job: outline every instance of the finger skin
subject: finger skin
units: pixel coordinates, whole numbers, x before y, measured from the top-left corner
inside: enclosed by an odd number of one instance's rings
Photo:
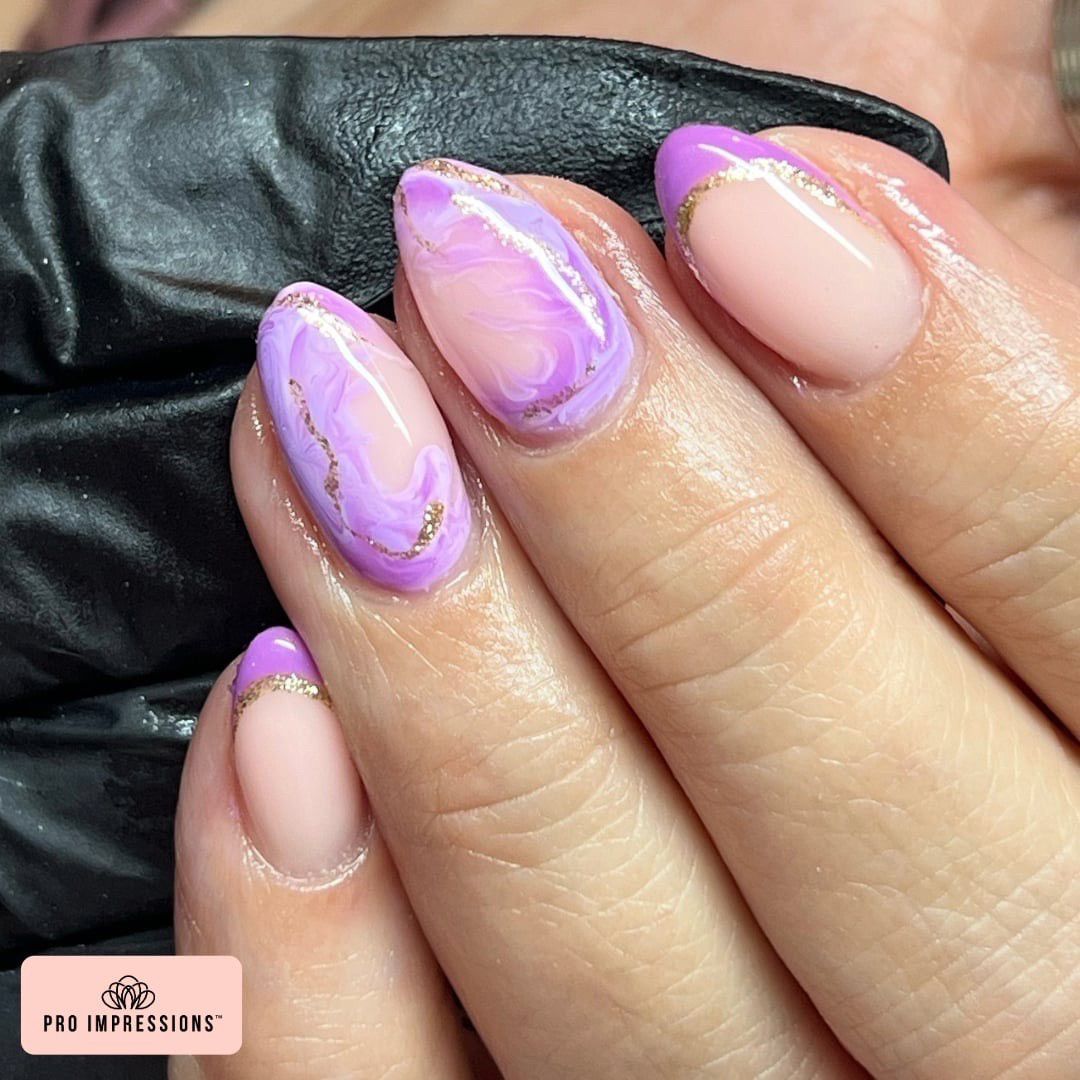
[[[832,132],[780,128],[768,137],[800,152],[845,184],[906,249],[927,287],[923,330],[890,373],[847,393],[791,380],[791,370],[723,313],[692,278],[677,250],[669,251],[673,277],[694,311],[724,350],[758,383],[916,571],[972,624],[1075,734],[1080,731],[1080,515],[1080,291],[1019,250],[938,177],[898,151],[868,139]]]
[[[345,728],[378,822],[427,937],[504,1076],[511,1077],[847,1077],[861,1074],[822,1024],[764,939],[667,769],[607,679],[558,611],[493,508],[474,490],[483,526],[473,563],[456,579],[427,594],[391,594],[362,580],[316,528],[289,475],[254,376],[238,408],[231,447],[234,481],[244,518],[272,585],[318,662]]]
[[[235,670],[231,668],[217,681],[205,705],[185,763],[177,815],[175,929],[178,954],[234,955],[242,962],[244,985],[244,1043],[238,1054],[229,1057],[175,1058],[169,1065],[173,1080],[294,1079],[326,1080],[401,1077],[465,1078],[470,1075],[466,1042],[444,980],[418,928],[384,844],[374,831],[362,859],[339,877],[303,888],[290,883],[266,864],[246,837],[233,764],[229,685]]]
[[[529,178],[530,189],[569,224],[618,292],[646,346],[638,391],[618,418],[581,439],[539,454],[522,447],[482,413],[438,357],[401,278],[395,303],[403,339],[551,590],[646,725],[692,800],[770,939],[844,1043],[877,1077],[994,1076],[1013,1066],[1017,1075],[1066,1077],[1076,1050],[1077,795],[1074,770],[1052,728],[1009,680],[985,662],[937,604],[920,590],[765,399],[723,358],[685,308],[652,244],[632,219],[601,198],[565,182]]]

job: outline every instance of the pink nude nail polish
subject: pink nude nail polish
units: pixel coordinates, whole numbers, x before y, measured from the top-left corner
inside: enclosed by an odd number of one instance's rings
[[[239,665],[233,687],[234,761],[251,841],[268,863],[287,876],[302,878],[325,875],[348,864],[362,848],[369,826],[369,813],[365,794],[316,665],[300,637],[294,631],[279,627],[264,631],[251,642]]]
[[[657,194],[665,218],[691,268],[709,294],[752,333],[809,378],[836,384],[860,384],[883,374],[901,357],[919,330],[923,318],[922,284],[915,266],[896,240],[830,177],[802,157],[772,142],[717,125],[691,125],[674,130],[661,145],[656,162]]]
[[[489,170],[450,159],[433,159],[406,170],[395,194],[394,219],[403,268],[424,322],[440,351],[483,407],[511,430],[522,435],[555,435],[585,429],[619,394],[630,370],[635,347],[627,317],[606,281],[565,227],[520,186]]]
[[[277,433],[292,472],[312,511],[349,562],[364,575],[380,585],[407,591],[427,590],[453,572],[466,548],[472,525],[471,507],[447,428],[421,375],[376,321],[343,297],[317,284],[297,283],[281,291],[263,317],[258,334],[258,370]]]

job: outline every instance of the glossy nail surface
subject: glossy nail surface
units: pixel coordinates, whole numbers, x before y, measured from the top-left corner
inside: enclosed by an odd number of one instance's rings
[[[660,148],[656,163],[657,196],[666,219],[691,267],[710,295],[757,337],[809,377],[840,384],[859,384],[887,371],[912,342],[922,322],[922,286],[913,262],[879,222],[860,208],[850,195],[813,164],[778,144],[721,126],[691,125],[672,132]]]
[[[467,545],[472,521],[470,505],[446,426],[421,375],[376,321],[339,295],[315,284],[301,283],[283,289],[264,316],[258,334],[258,369],[277,432],[297,483],[320,522],[352,565],[380,585],[406,590],[430,588],[454,569]]]
[[[558,433],[583,428],[619,394],[629,372],[635,346],[627,318],[610,287],[563,225],[519,186],[488,170],[448,159],[434,159],[405,171],[395,197],[395,225],[405,273],[426,325],[441,352],[486,410],[519,433]]]
[[[366,835],[369,819],[366,797],[314,660],[297,633],[285,628],[272,628],[255,637],[239,665],[233,688],[234,758],[250,836],[263,858],[284,874],[300,877],[325,874],[339,868],[357,855]]]

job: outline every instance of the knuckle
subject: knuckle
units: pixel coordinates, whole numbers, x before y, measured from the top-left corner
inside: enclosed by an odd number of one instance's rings
[[[965,837],[925,844],[932,857],[921,867],[912,862],[901,888],[865,877],[851,880],[833,892],[834,905],[864,912],[866,927],[852,956],[829,974],[828,1011],[858,1035],[857,1055],[880,1076],[1066,1077],[1075,1059],[1080,1033],[1075,1007],[1080,980],[1074,924],[1078,897],[1075,856],[1062,830],[1056,835],[1033,822],[1025,829],[971,819]],[[899,896],[905,905],[874,931],[873,908],[892,908]],[[994,851],[994,868],[971,875],[973,849],[983,858]],[[886,979],[867,977],[874,971],[890,973]]]
[[[520,868],[538,868],[556,859],[568,843],[577,844],[619,812],[621,793],[617,773],[617,742],[601,735],[590,719],[574,713],[554,713],[545,705],[530,704],[515,696],[500,699],[498,722],[489,715],[476,719],[473,729],[491,733],[491,739],[464,737],[444,746],[411,781],[418,787],[411,793],[419,813],[422,846],[453,850],[457,853]]]
[[[1056,387],[1047,401],[1019,403],[1015,394],[1000,386],[989,404],[969,406],[964,428],[950,433],[930,469],[922,445],[904,449],[894,466],[909,475],[904,543],[917,566],[948,595],[953,605],[999,634],[1023,641],[1024,650],[1042,655],[1064,681],[1076,683],[1075,663],[1068,663],[1080,645],[1080,465],[1077,436],[1080,431],[1080,397]],[[1017,365],[1004,364],[1002,378]]]
[[[642,693],[661,697],[671,706],[695,705],[722,695],[731,679],[750,680],[776,660],[804,658],[807,644],[798,628],[812,618],[817,639],[841,634],[853,616],[845,576],[851,568],[837,567],[836,550],[828,551],[819,521],[810,516],[796,516],[783,492],[756,496],[696,521],[676,539],[650,545],[639,565],[599,591],[610,600],[588,618],[611,645],[611,659],[616,678]],[[761,679],[758,693],[772,692],[771,678]]]

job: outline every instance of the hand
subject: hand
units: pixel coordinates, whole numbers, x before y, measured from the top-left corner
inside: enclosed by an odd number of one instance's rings
[[[660,150],[659,195],[672,224],[666,264],[633,220],[600,197],[563,181],[501,178],[461,163],[433,162],[406,173],[395,202],[405,272],[395,296],[402,352],[381,325],[317,285],[285,289],[260,329],[259,366],[239,406],[231,450],[237,495],[265,569],[304,642],[280,632],[257,644],[211,696],[188,758],[178,824],[178,947],[238,954],[246,967],[247,1025],[241,1056],[201,1062],[203,1076],[464,1075],[473,1066],[440,976],[448,975],[499,1070],[507,1076],[1069,1077],[1079,1048],[1080,915],[1076,676],[1080,623],[1077,290],[1005,239],[945,183],[897,151],[850,135],[790,128],[757,140],[721,129],[681,130]],[[460,440],[464,472],[427,388]],[[970,623],[981,647],[950,617],[942,600]],[[226,684],[235,678],[234,733]]]

